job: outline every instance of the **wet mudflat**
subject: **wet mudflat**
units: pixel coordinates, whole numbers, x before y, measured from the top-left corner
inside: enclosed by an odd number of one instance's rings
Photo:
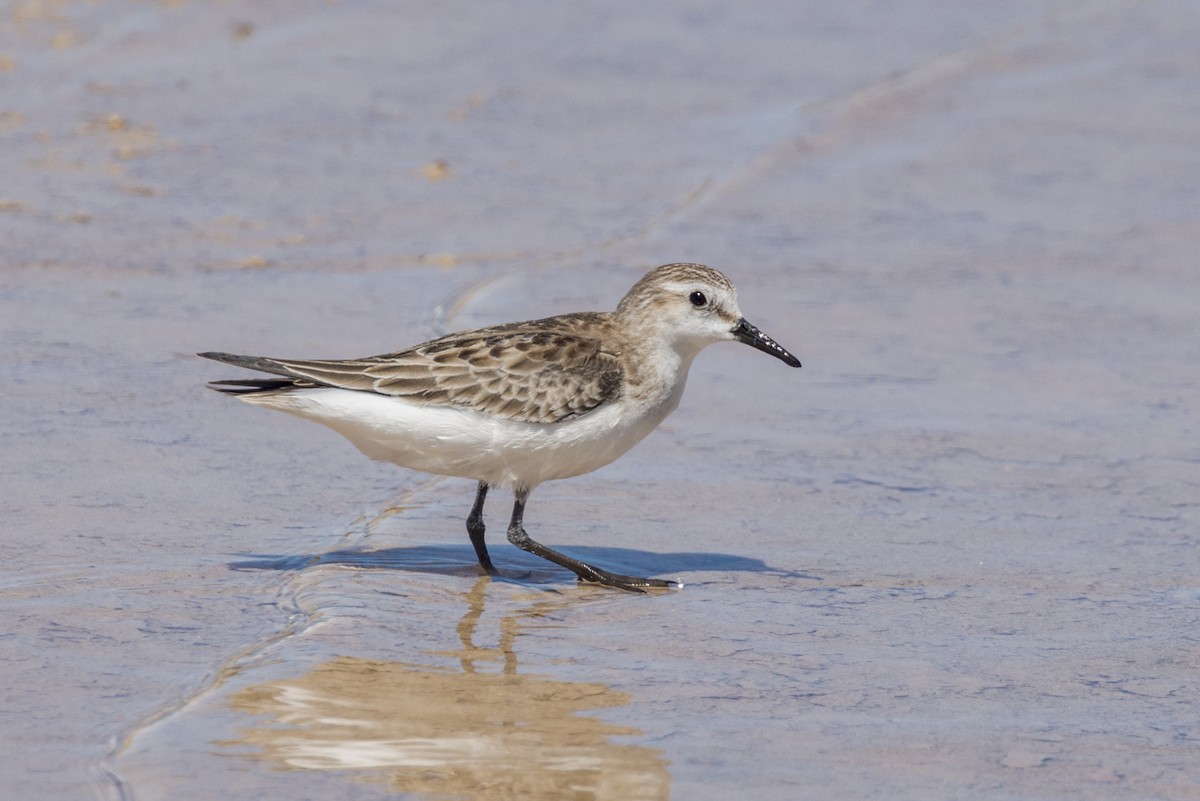
[[[1194,145],[1200,110],[1199,16],[1185,1],[1138,5],[1102,1],[980,9],[915,2],[802,10],[786,4],[446,8],[379,4],[11,3],[0,20],[0,354],[3,542],[0,783],[20,798],[731,798],[903,798],[1192,799],[1200,787],[1198,501],[1200,169]],[[799,372],[740,345],[712,347],[696,361],[681,409],[631,454],[595,474],[538,488],[525,521],[533,537],[610,569],[683,578],[684,590],[637,596],[596,588],[502,543],[508,496],[489,499],[490,542],[505,581],[480,580],[463,526],[473,486],[370,463],[328,430],[206,393],[202,381],[233,374],[191,356],[197,349],[340,358],[385,352],[455,328],[612,305],[645,268],[670,260],[706,261],[731,275],[747,316],[803,360]]]

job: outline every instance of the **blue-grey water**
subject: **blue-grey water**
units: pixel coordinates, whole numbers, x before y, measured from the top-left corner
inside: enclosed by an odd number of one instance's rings
[[[977,4],[935,2],[564,4],[9,2],[0,13],[0,544],[0,785],[11,798],[198,799],[216,798],[625,799],[1194,799],[1200,790],[1200,447],[1199,188],[1200,13],[1190,0]],[[696,361],[681,409],[635,451],[600,472],[538,488],[525,521],[533,537],[604,566],[683,579],[683,590],[639,596],[594,587],[503,543],[508,496],[489,499],[492,551],[507,580],[481,580],[463,525],[474,487],[371,463],[325,428],[231,402],[202,387],[230,370],[192,356],[201,349],[336,358],[390,351],[455,328],[612,305],[645,268],[674,259],[710,262],[738,283],[743,312],[805,362],[798,372],[741,345],[714,346]]]

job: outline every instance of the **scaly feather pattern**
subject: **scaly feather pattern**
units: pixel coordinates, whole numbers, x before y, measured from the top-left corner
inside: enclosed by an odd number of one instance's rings
[[[207,358],[288,377],[290,381],[235,382],[219,388],[236,395],[251,392],[279,392],[323,386],[395,396],[422,404],[465,407],[515,421],[556,424],[582,415],[621,394],[625,376],[619,356],[609,339],[608,350],[603,349],[598,333],[615,334],[611,313],[585,313],[490,327],[451,334],[399,352],[352,360],[292,360],[217,353],[201,354]]]

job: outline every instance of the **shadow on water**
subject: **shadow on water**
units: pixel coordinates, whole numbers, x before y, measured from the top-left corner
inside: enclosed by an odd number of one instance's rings
[[[474,552],[469,545],[420,545],[373,550],[345,549],[316,554],[281,555],[246,554],[246,560],[229,563],[230,569],[296,571],[321,565],[335,565],[352,568],[408,571],[443,575],[476,576],[479,572]],[[744,572],[768,574],[789,578],[816,579],[820,577],[769,566],[760,559],[728,554],[705,552],[680,552],[660,553],[613,547],[580,546],[568,548],[569,553],[587,562],[612,570],[637,574],[667,576],[683,573],[710,572]],[[493,550],[493,558],[503,577],[515,577],[530,583],[555,583],[571,576],[569,572],[537,557],[515,549],[509,549],[498,556]]]
[[[662,801],[670,796],[671,777],[660,749],[616,740],[639,736],[641,731],[607,723],[592,713],[629,703],[629,695],[602,684],[566,681],[520,673],[515,645],[523,625],[575,601],[561,596],[545,596],[498,620],[498,644],[488,648],[474,644],[491,582],[481,577],[463,594],[467,609],[456,627],[461,648],[434,654],[458,661],[456,668],[342,655],[324,662],[301,676],[248,686],[231,697],[232,708],[252,719],[221,747],[285,770],[336,771],[348,777],[386,783],[392,790],[438,799],[518,798],[545,801],[574,798]],[[496,643],[497,637],[484,635],[480,639]]]

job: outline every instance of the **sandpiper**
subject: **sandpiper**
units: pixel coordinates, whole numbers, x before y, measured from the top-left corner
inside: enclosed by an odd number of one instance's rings
[[[424,472],[475,479],[479,487],[465,526],[483,571],[496,575],[484,541],[483,507],[490,487],[512,488],[516,500],[506,536],[514,545],[573,571],[579,579],[633,591],[678,585],[673,581],[614,574],[551,549],[529,538],[522,524],[528,494],[541,482],[588,473],[615,460],[652,431],[679,403],[693,358],[706,346],[721,341],[738,340],[799,368],[799,360],[741,316],[733,284],[719,271],[700,264],[674,263],[651,270],[630,289],[613,312],[582,312],[449,334],[399,352],[352,360],[295,360],[206,352],[202,357],[279,376],[275,378],[215,381],[209,386],[241,400],[320,422],[343,435],[368,457]]]

